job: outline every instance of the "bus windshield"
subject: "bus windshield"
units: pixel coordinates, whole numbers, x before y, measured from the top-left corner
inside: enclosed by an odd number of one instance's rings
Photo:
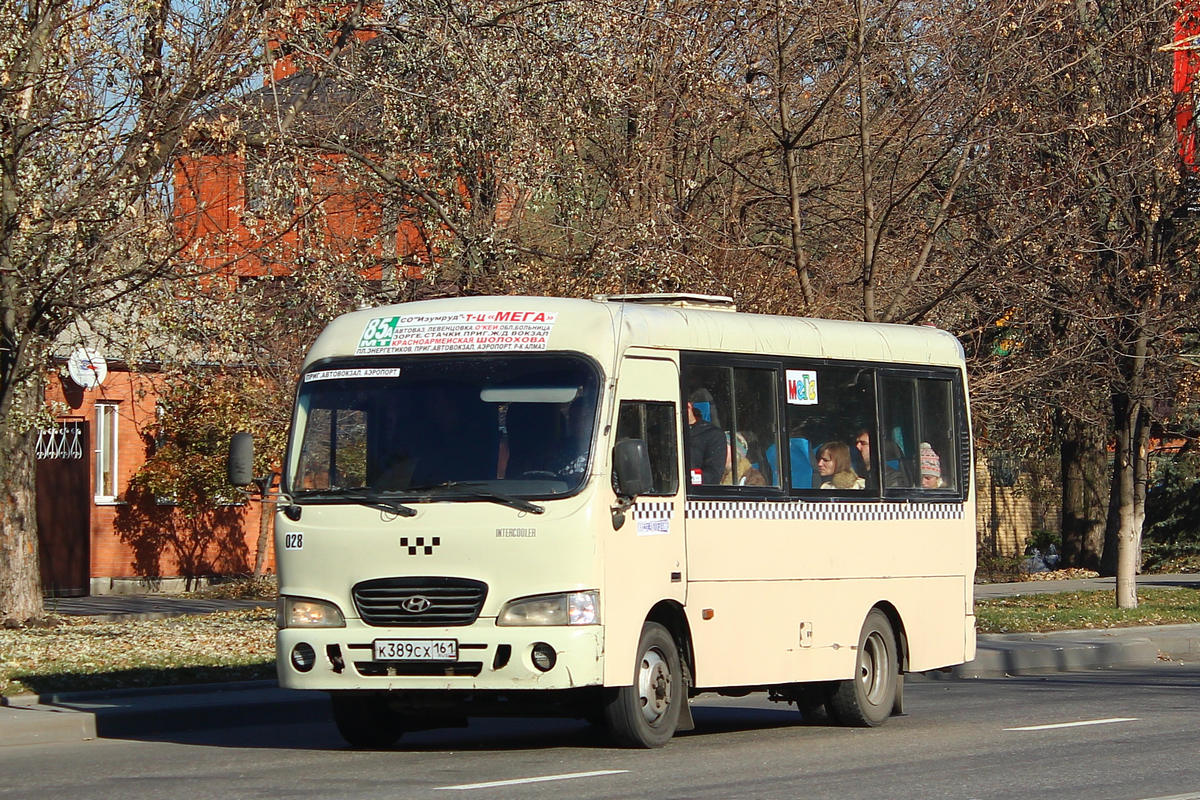
[[[596,368],[583,357],[559,354],[529,354],[508,356],[375,359],[370,363],[320,364],[302,378],[284,487],[297,502],[376,502],[385,497],[404,501],[475,499],[512,502],[512,498],[566,495],[579,490],[587,473],[596,421],[599,380]]]

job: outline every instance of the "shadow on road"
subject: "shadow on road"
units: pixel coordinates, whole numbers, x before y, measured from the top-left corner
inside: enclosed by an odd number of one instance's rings
[[[216,747],[368,752],[346,746],[332,722],[326,702],[316,701],[263,711],[223,708],[194,712],[186,727],[165,720],[157,732],[151,732],[146,720],[127,717],[97,718],[97,734],[103,738],[176,743]],[[528,751],[568,748],[591,749],[614,749],[603,728],[578,719],[505,717],[473,717],[467,726],[406,733],[390,750],[407,752],[480,751]],[[831,727],[826,723],[805,721],[796,709],[782,705],[770,708],[727,705],[711,706],[697,705],[692,709],[697,729],[677,735],[683,739],[791,727]]]

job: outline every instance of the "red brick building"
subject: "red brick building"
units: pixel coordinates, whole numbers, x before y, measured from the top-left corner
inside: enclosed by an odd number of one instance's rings
[[[183,514],[169,502],[130,491],[130,481],[149,456],[159,412],[157,402],[162,375],[144,368],[132,370],[122,362],[105,362],[101,372],[108,372],[96,387],[83,388],[67,372],[69,366],[78,369],[79,357],[65,358],[61,370],[48,376],[47,401],[59,410],[56,427],[40,431],[37,446],[38,525],[43,593],[51,597],[186,589],[207,578],[251,573],[255,565],[261,504],[255,500],[221,507],[194,519]],[[273,555],[268,542],[267,567],[273,572]]]

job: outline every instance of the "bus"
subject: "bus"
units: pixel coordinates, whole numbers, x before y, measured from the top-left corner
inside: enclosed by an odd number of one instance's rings
[[[903,708],[903,674],[948,667],[974,658],[975,503],[964,352],[954,335],[933,328],[738,313],[727,298],[696,295],[615,295],[584,299],[496,296],[422,301],[356,311],[335,319],[318,337],[304,360],[280,485],[275,541],[279,585],[277,647],[279,684],[287,688],[328,692],[337,729],[352,746],[387,747],[408,731],[463,724],[471,715],[570,715],[602,725],[624,747],[658,747],[694,724],[689,700],[702,693],[759,693],[839,724],[874,727]],[[241,433],[230,452],[230,480],[247,484],[250,445]]]

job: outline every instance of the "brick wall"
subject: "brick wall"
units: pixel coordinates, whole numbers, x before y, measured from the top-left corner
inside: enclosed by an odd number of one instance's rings
[[[200,266],[228,277],[286,276],[292,274],[300,257],[326,256],[341,262],[358,264],[365,279],[381,280],[383,262],[398,265],[404,277],[418,279],[423,273],[421,266],[434,260],[431,251],[445,231],[428,231],[417,209],[401,208],[395,219],[385,222],[377,196],[348,184],[338,169],[341,156],[330,155],[297,171],[316,213],[311,208],[303,225],[289,224],[281,231],[257,221],[253,230],[247,224],[245,178],[245,158],[236,152],[194,153],[185,156],[176,161],[174,179],[176,199],[174,219],[179,238],[185,243],[184,254]],[[511,216],[511,202],[505,212]]]
[[[1061,497],[1053,474],[1030,461],[1022,463],[1015,486],[1006,486],[993,481],[986,458],[979,456],[976,463],[977,515],[977,548],[979,553],[1002,556],[1021,556],[1033,531],[1040,529],[1061,531]]]
[[[140,581],[149,589],[165,579],[244,574],[254,570],[261,504],[254,502],[222,508],[194,522],[170,505],[161,504],[152,498],[138,498],[129,492],[130,481],[148,457],[149,432],[156,421],[156,403],[161,375],[111,368],[106,381],[96,389],[83,391],[68,378],[53,374],[48,378],[47,401],[64,412],[57,416],[62,421],[82,420],[88,422],[89,438],[83,448],[89,471],[90,573],[93,593],[99,593],[119,581]],[[97,404],[110,405],[116,409],[117,435],[116,501],[96,498]],[[268,553],[267,570],[274,572],[273,552]],[[39,536],[58,536],[58,531],[40,531]],[[40,503],[54,499],[39,498]]]

